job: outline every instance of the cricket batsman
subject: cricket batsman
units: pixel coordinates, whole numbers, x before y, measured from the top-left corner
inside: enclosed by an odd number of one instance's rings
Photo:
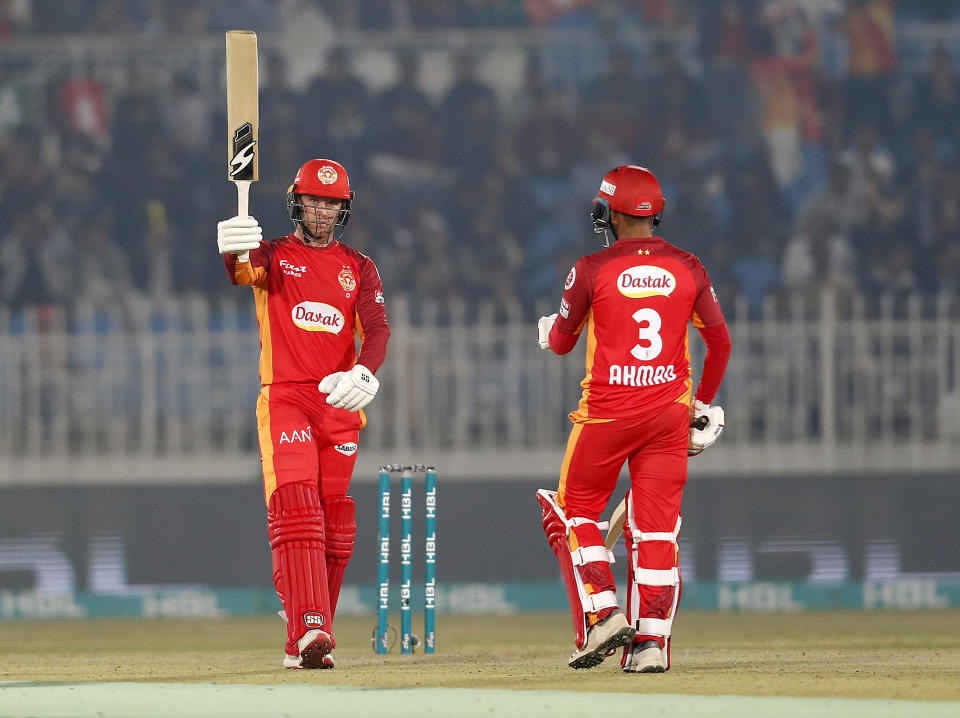
[[[299,169],[286,197],[287,212],[295,227],[290,234],[265,242],[256,218],[238,215],[217,224],[218,246],[231,283],[252,287],[260,334],[260,391],[256,409],[274,582],[287,623],[284,668],[333,668],[333,621],[344,573],[353,552],[356,530],[354,499],[347,494],[357,456],[359,432],[366,422],[363,409],[376,396],[380,383],[374,374],[384,361],[389,335],[381,280],[373,260],[339,241],[351,213],[353,195],[345,167],[330,159],[311,159]],[[358,356],[355,337],[361,342]]]
[[[595,231],[604,235],[604,249],[579,259],[567,276],[558,313],[538,320],[538,346],[564,355],[573,349],[581,334],[586,333],[586,371],[579,406],[569,415],[572,425],[556,491],[538,490],[546,537],[559,562],[573,617],[576,648],[568,662],[575,669],[595,667],[622,645],[621,668],[628,673],[664,672],[669,669],[671,630],[681,593],[677,540],[681,523],[681,498],[687,475],[687,459],[715,442],[724,426],[722,407],[710,406],[721,384],[732,347],[717,296],[700,259],[654,235],[666,204],[658,181],[648,169],[627,164],[607,172],[593,201],[592,219]],[[630,475],[624,532],[629,564],[626,614],[620,609],[610,565],[615,558],[605,545],[600,520],[625,462]],[[687,326],[690,320],[707,343],[700,385],[693,394]]]

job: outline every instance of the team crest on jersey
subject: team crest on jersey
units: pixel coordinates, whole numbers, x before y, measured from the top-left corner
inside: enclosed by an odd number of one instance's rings
[[[322,184],[327,185],[335,183],[338,178],[338,174],[335,168],[328,165],[324,165],[317,171],[317,177]]]
[[[356,281],[351,269],[345,265],[338,275],[338,279],[341,286],[346,292],[352,292],[356,287]]]
[[[307,331],[318,331],[339,334],[344,326],[344,315],[336,308],[326,303],[303,301],[291,309],[291,318],[296,326]]]
[[[661,267],[649,265],[641,265],[628,268],[619,275],[617,282],[617,290],[625,296],[633,298],[640,298],[658,295],[669,296],[676,287],[676,280],[673,274]]]
[[[566,279],[564,286],[565,290],[569,290],[574,284],[576,279],[576,272],[575,267],[572,267],[569,272]]]

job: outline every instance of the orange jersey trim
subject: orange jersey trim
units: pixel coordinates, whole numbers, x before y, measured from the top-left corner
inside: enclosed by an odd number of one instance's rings
[[[578,423],[573,426],[569,436],[565,453],[561,466],[557,496],[557,501],[560,506],[564,508],[565,502],[565,489],[569,467],[574,452],[576,448],[583,425]]]
[[[683,394],[676,399],[676,403],[680,403],[690,405],[692,401],[692,377],[691,357],[689,345],[689,332],[684,336],[684,352],[685,358],[688,368],[688,375],[684,382],[685,390]],[[693,317],[695,321],[700,318],[694,313]]]
[[[234,266],[234,275],[238,283],[242,285],[251,285],[255,286],[261,284],[266,279],[267,273],[266,269],[261,266],[253,267],[250,261],[242,262],[238,260]]]
[[[354,328],[355,334],[359,339],[362,345],[365,339],[365,333],[360,315],[358,311],[355,311],[355,319]]]
[[[366,335],[360,315],[356,310],[355,315],[354,333],[362,345],[364,343]],[[365,413],[362,409],[358,412],[360,419],[360,430],[362,431],[367,424],[367,418]],[[355,357],[354,362],[355,364],[358,357]]]
[[[576,413],[584,417],[589,416],[589,398],[590,392],[589,388],[592,378],[597,342],[593,317],[593,309],[591,308],[588,312],[586,320],[587,330],[587,339],[585,361],[585,373],[584,377],[581,381],[581,386],[583,390]]]
[[[264,482],[264,491],[265,503],[269,507],[270,499],[277,486],[277,478],[273,460],[274,456],[274,449],[272,441],[269,408],[269,386],[263,386],[257,402],[256,412]]]
[[[273,352],[268,303],[269,294],[264,288],[253,287],[256,312],[260,326],[261,350],[260,369],[261,385],[267,385],[273,383]]]

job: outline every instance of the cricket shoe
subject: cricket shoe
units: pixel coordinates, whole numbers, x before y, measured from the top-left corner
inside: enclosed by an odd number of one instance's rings
[[[298,641],[299,655],[286,654],[283,660],[284,668],[303,669],[333,668],[333,659],[329,655],[333,647],[333,641],[329,634],[319,629],[313,629],[305,633]],[[327,657],[330,661],[324,661]]]
[[[577,650],[571,655],[568,664],[572,669],[587,669],[599,665],[613,651],[632,642],[635,632],[622,612],[616,611],[589,629],[584,647]]]
[[[303,668],[300,664],[300,658],[297,656],[293,656],[286,654],[282,665],[286,668],[292,668],[296,669]],[[323,669],[333,669],[335,666],[335,660],[332,653],[322,657],[321,664],[316,668]]]
[[[656,640],[648,640],[641,643],[638,643],[627,649],[622,668],[625,673],[664,673],[667,669],[666,657],[663,650]]]

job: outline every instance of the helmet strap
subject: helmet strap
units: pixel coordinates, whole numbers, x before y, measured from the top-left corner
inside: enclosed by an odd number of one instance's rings
[[[611,220],[607,226],[604,231],[604,246],[609,247],[619,239],[618,235],[611,218]],[[612,234],[612,242],[610,238]]]

